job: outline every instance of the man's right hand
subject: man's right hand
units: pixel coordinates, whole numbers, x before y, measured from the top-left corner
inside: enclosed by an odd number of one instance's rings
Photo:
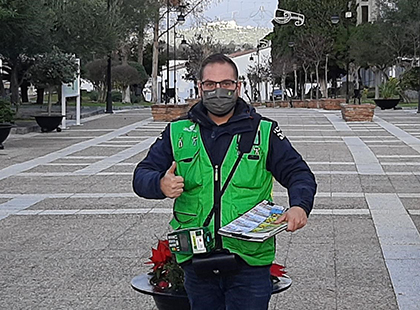
[[[184,185],[184,181],[183,177],[175,175],[176,163],[177,162],[173,162],[171,166],[166,172],[164,176],[160,181],[160,186],[161,190],[166,197],[172,198],[176,198],[180,196],[182,194]]]

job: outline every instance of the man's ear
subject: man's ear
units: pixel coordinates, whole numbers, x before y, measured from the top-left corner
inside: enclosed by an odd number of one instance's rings
[[[243,82],[239,81],[237,83],[237,92],[240,97],[241,91],[242,83]]]
[[[203,95],[202,90],[202,85],[201,81],[198,81],[197,85],[198,87],[199,93],[199,95],[202,99]]]

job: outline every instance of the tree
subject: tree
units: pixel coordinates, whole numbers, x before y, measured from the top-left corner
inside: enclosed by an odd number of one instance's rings
[[[420,5],[419,1],[407,0],[378,0],[378,6],[380,14],[378,20],[386,25],[383,38],[384,43],[394,56],[397,64],[400,65],[403,58],[411,58],[410,67],[413,67],[419,54],[420,44]]]
[[[173,20],[166,20],[166,28],[164,31],[160,31],[160,23],[167,17],[166,13],[172,11],[181,10],[184,16],[184,17],[190,14],[196,17],[202,12],[203,8],[213,2],[217,2],[221,0],[192,0],[188,2],[181,0],[161,0],[157,2],[159,2],[161,6],[157,13],[153,22],[153,38],[152,77],[152,102],[157,102],[157,84],[159,44],[158,44],[161,37],[169,32],[172,28],[176,26],[177,21]]]
[[[71,55],[61,52],[58,48],[54,48],[52,52],[42,54],[35,56],[34,65],[29,70],[29,76],[32,83],[38,87],[48,89],[48,114],[51,115],[51,108],[52,104],[51,99],[52,89],[64,83],[71,83],[76,77],[78,66],[74,57]]]
[[[199,80],[199,73],[201,66],[202,61],[211,54],[216,53],[224,53],[228,54],[234,51],[228,47],[223,45],[219,42],[215,42],[212,35],[210,34],[204,38],[201,34],[195,34],[194,39],[188,42],[188,47],[181,51],[181,57],[187,58],[189,60],[186,64],[187,73],[185,78],[188,80],[195,81]]]
[[[133,67],[127,64],[123,64],[112,67],[112,75],[115,85],[122,90],[122,103],[131,103],[130,90],[131,85],[140,83],[141,81],[140,75],[137,70]]]
[[[13,104],[18,104],[19,100],[19,88],[25,74],[21,74],[19,79],[19,73],[24,63],[30,61],[36,54],[43,53],[49,50],[51,45],[51,37],[50,32],[53,28],[52,17],[52,12],[44,5],[43,1],[8,0],[2,0],[0,3],[0,9],[2,12],[2,18],[0,18],[0,57],[10,68],[10,78],[11,100]]]
[[[315,33],[309,33],[307,34],[300,34],[298,41],[298,46],[299,52],[302,58],[302,63],[306,60],[310,62],[314,65],[317,84],[318,88],[320,86],[319,82],[320,80],[319,71],[320,63],[324,60],[326,55],[331,51],[332,47],[332,43],[331,39],[319,34]],[[316,99],[318,99],[319,94],[316,90]]]
[[[412,90],[416,90],[418,93],[418,111],[416,112],[420,113],[420,67],[414,67],[404,73],[401,80],[401,84],[400,85],[403,90],[407,90],[411,89]]]
[[[350,39],[350,55],[356,64],[365,68],[369,68],[375,73],[375,98],[379,98],[379,88],[381,75],[385,75],[387,77],[385,70],[395,61],[395,56],[387,46],[384,39],[387,31],[388,25],[382,22],[378,22],[374,23],[368,23],[360,25],[356,28]]]
[[[272,42],[272,58],[275,63],[277,58],[291,57],[292,51],[287,43],[294,42],[294,56],[307,77],[307,72],[313,67],[318,73],[317,81],[321,80],[319,72],[320,66],[324,63],[325,55],[329,53],[329,61],[328,66],[334,68],[333,72],[338,71],[338,67],[345,68],[348,60],[348,38],[356,22],[356,1],[352,1],[349,8],[349,0],[302,0],[298,1],[290,0],[279,1],[279,8],[303,14],[305,18],[304,26],[296,27],[292,21],[284,25],[275,24],[274,32],[270,39]],[[339,15],[340,19],[340,23],[336,25],[332,25],[331,18],[333,15]],[[348,11],[352,12],[352,18],[346,19],[344,13]],[[319,44],[314,38],[320,38],[326,45]],[[307,53],[309,47],[313,53]],[[317,56],[312,56],[315,49]]]
[[[75,54],[86,61],[88,59],[105,57],[110,52],[116,50],[120,41],[124,35],[123,18],[120,7],[120,0],[110,0],[108,9],[108,1],[104,0],[72,0],[70,1],[52,1],[59,3],[55,5],[51,5],[54,13],[54,30],[51,34],[55,45],[65,52]]]
[[[135,60],[141,64],[143,64],[144,41],[145,29],[151,27],[159,12],[159,8],[162,4],[158,1],[152,0],[123,0],[121,7],[121,12],[123,19],[126,31],[129,36],[125,38],[131,37],[133,40],[134,38],[136,55]]]

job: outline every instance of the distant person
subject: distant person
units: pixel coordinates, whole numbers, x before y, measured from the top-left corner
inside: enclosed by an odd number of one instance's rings
[[[354,103],[355,105],[357,100],[359,105],[361,104],[361,97],[360,86],[359,79],[356,77],[354,80],[353,85],[354,83]]]

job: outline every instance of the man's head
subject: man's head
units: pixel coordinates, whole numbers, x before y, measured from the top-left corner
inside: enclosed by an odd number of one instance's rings
[[[219,53],[207,57],[203,62],[200,71],[200,79],[199,86],[201,95],[203,99],[203,103],[207,110],[214,115],[221,117],[226,115],[233,111],[239,94],[241,85],[238,81],[238,70],[234,62],[228,57]]]

